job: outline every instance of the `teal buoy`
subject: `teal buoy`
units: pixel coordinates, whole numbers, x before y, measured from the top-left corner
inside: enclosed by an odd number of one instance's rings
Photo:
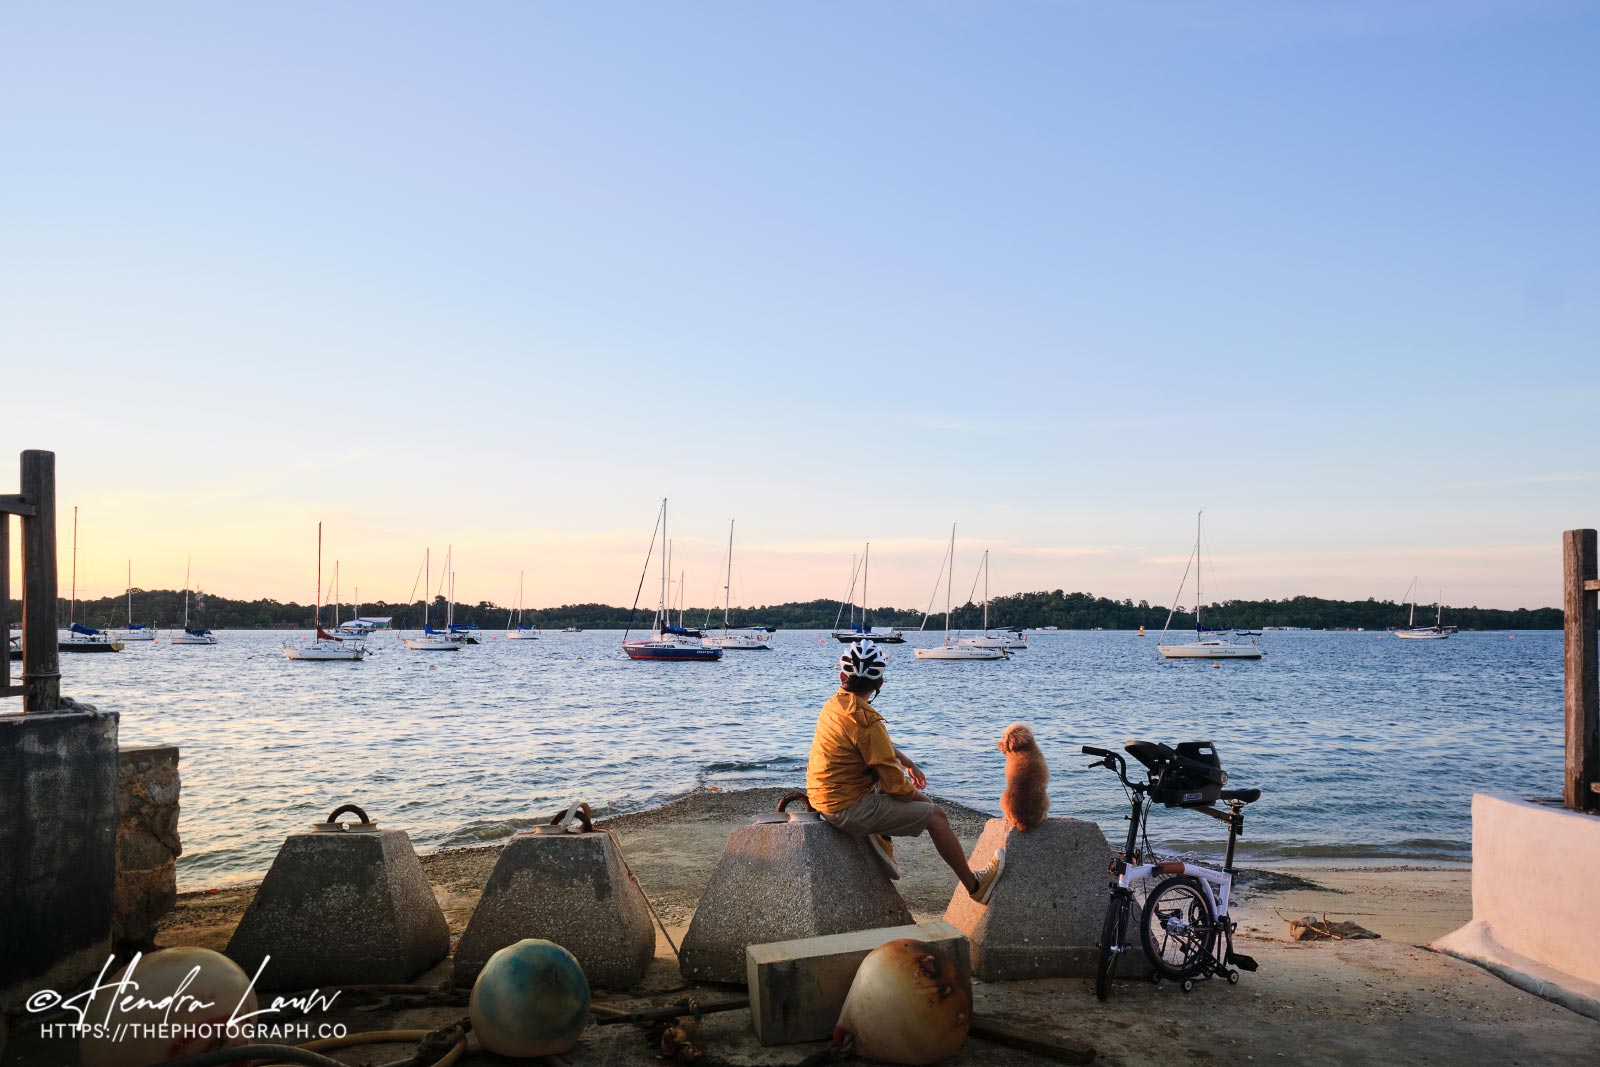
[[[479,974],[471,993],[469,1009],[473,1030],[484,1049],[502,1056],[526,1058],[555,1055],[569,1051],[577,1045],[587,1022],[590,1004],[590,989],[578,960],[562,946],[540,939],[525,939],[494,952]]]

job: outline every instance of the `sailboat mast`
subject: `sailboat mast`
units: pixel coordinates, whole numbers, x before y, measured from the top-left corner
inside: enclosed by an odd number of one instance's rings
[[[947,602],[945,636],[945,644],[949,644],[951,613],[951,579],[953,572],[953,558],[956,524],[952,523],[952,532],[947,555]]]
[[[188,628],[190,595],[189,590],[191,579],[192,557],[188,557],[186,561],[185,598],[184,620],[183,625],[186,630]],[[319,583],[320,581],[320,529],[319,531]]]
[[[989,627],[988,616],[989,584],[989,550],[986,548],[983,561],[985,594],[983,604],[983,627],[984,635],[988,636]]]
[[[1436,604],[1436,629],[1442,630],[1442,587],[1440,587]]]
[[[870,636],[871,631],[868,616],[868,602],[867,591],[868,569],[870,558],[870,541],[865,546],[863,560],[862,586],[863,590],[862,615],[862,630],[863,636]]]
[[[71,598],[69,609],[69,628],[75,621],[77,541],[78,519],[78,508],[74,506],[72,563]]]
[[[319,521],[318,530],[317,576],[317,582],[314,613],[315,627],[320,631],[320,605],[321,587],[320,580],[322,556],[322,523]],[[188,580],[186,568],[186,586]]]
[[[1195,552],[1196,596],[1195,619],[1197,633],[1202,630],[1201,616],[1203,601],[1201,547],[1201,519],[1203,511],[1197,513],[1196,541]]]
[[[670,626],[670,619],[667,614],[667,585],[670,562],[670,542],[667,536],[667,498],[663,498],[661,512],[663,551],[660,576],[661,589],[660,598],[658,633],[662,629]]]
[[[131,559],[128,562],[127,596],[128,608],[128,622],[130,629],[132,625],[131,600]]]
[[[730,532],[728,548],[728,561],[725,585],[725,599],[723,629],[723,636],[727,635],[729,624],[729,610],[731,602],[731,577],[734,527],[734,520],[730,519]]]
[[[684,585],[684,572],[680,570],[680,577],[678,585],[679,628],[684,628],[684,619],[686,600]]]
[[[429,610],[431,598],[427,594],[427,589],[431,587],[431,547],[425,547],[424,608],[424,633],[429,629]]]

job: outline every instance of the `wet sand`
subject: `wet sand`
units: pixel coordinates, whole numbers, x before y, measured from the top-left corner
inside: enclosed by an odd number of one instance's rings
[[[1186,995],[1171,983],[1122,982],[1105,1005],[1097,1001],[1087,980],[1054,979],[975,986],[979,1014],[1096,1047],[1099,1063],[1132,1067],[1181,1064],[1539,1064],[1583,1061],[1600,1049],[1600,1024],[1513,988],[1474,966],[1418,947],[1470,918],[1470,873],[1462,867],[1296,865],[1249,873],[1239,891],[1240,950],[1256,957],[1262,968],[1233,987],[1208,981]],[[731,829],[775,805],[782,790],[692,793],[658,809],[606,819],[599,824],[612,831],[676,942],[680,939]],[[162,927],[159,942],[223,948],[253,889],[245,887],[184,896]],[[422,860],[457,938],[500,848],[443,850]],[[795,1064],[822,1044],[763,1049],[755,1043],[746,1011],[707,1017],[703,1031],[709,1055],[722,1064]],[[919,920],[941,916],[955,884],[925,838],[897,843],[905,877],[898,885]],[[360,1008],[349,1000],[320,1020],[345,1022],[354,1030],[440,1026],[465,1013],[461,1006]],[[658,1063],[638,1029],[626,1025],[593,1028],[567,1062],[614,1065]],[[1383,935],[1379,941],[1288,942],[1286,918],[1309,914],[1352,920]],[[658,958],[640,991],[609,998],[612,1004],[682,987],[670,946],[658,936]],[[1046,1063],[1041,1057],[970,1039],[953,1064]],[[955,828],[970,847],[989,816],[947,803]],[[337,1055],[351,1063],[400,1058],[407,1050],[392,1046],[348,1050]],[[421,980],[441,984],[449,971],[444,963]],[[462,1064],[507,1062],[473,1053]],[[19,1058],[8,1048],[5,1064],[37,1062]],[[725,988],[704,991],[711,1000],[729,995]]]

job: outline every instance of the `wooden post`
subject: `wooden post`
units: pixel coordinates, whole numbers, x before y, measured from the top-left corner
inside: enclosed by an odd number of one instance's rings
[[[57,627],[58,597],[55,521],[55,455],[50,451],[28,450],[21,455],[21,494],[35,513],[22,519],[21,549],[23,579],[22,618],[24,712],[51,712],[58,709],[60,701],[59,651]]]
[[[1574,811],[1600,810],[1600,795],[1595,788],[1600,782],[1600,653],[1600,639],[1597,635],[1597,593],[1590,587],[1597,576],[1597,537],[1595,529],[1567,530],[1563,535],[1564,558],[1565,698],[1565,754],[1564,805]]]

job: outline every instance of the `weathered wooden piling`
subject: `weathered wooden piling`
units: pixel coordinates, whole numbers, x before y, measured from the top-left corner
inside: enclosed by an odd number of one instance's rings
[[[1595,529],[1578,529],[1564,532],[1565,743],[1564,805],[1574,811],[1600,811],[1600,638],[1597,634],[1597,601],[1600,591],[1597,570],[1597,537]]]

